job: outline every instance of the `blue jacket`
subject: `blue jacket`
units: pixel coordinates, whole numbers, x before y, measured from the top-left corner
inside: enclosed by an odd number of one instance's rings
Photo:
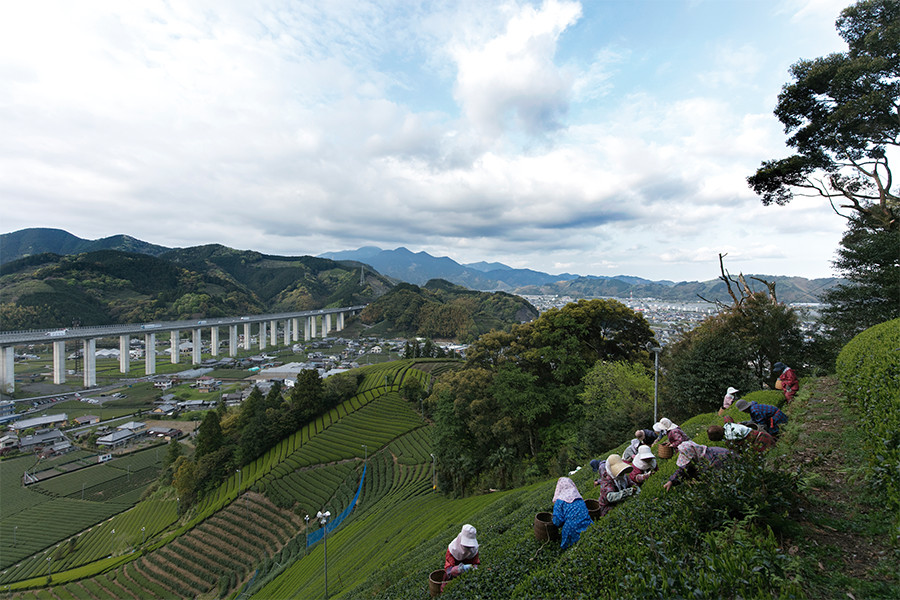
[[[552,520],[555,525],[561,528],[561,548],[565,549],[578,541],[580,537],[580,533],[584,531],[591,525],[592,521],[590,517],[585,503],[583,499],[577,499],[570,503],[565,502],[560,499],[554,503]]]

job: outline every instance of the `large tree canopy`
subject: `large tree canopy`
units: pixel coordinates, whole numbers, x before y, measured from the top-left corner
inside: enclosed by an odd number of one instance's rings
[[[837,30],[848,45],[848,51],[795,63],[790,70],[793,81],[783,86],[775,112],[789,136],[787,143],[797,153],[786,158],[766,161],[747,181],[765,204],[786,204],[796,195],[818,195],[828,199],[835,211],[846,217],[861,213],[877,221],[882,229],[898,229],[898,189],[893,180],[889,160],[892,153],[896,156],[900,140],[900,3],[895,0],[863,0],[844,10],[836,22]]]

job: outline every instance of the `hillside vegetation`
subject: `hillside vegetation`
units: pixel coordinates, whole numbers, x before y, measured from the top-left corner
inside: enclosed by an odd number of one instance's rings
[[[429,572],[442,567],[445,547],[465,521],[478,528],[483,567],[449,583],[445,598],[601,598],[605,597],[696,598],[896,598],[900,592],[897,574],[896,504],[866,471],[871,424],[856,393],[843,394],[831,378],[806,378],[798,397],[785,409],[791,418],[777,447],[764,456],[746,452],[727,469],[711,471],[697,482],[665,492],[662,485],[675,468],[674,460],[661,460],[661,468],[636,495],[593,524],[574,547],[562,552],[556,543],[537,542],[532,529],[535,513],[549,510],[556,479],[542,480],[516,489],[452,499],[431,489],[431,427],[398,395],[403,378],[414,375],[427,383],[428,375],[409,360],[369,369],[358,395],[278,445],[206,498],[172,530],[156,534],[144,546],[132,510],[90,531],[76,544],[58,544],[53,554],[58,560],[90,549],[124,529],[126,543],[107,558],[46,577],[13,584],[12,589],[40,586],[38,590],[13,592],[15,598],[177,598],[194,597],[315,598],[324,596],[323,543],[307,544],[303,516],[317,510],[348,511],[347,518],[328,534],[328,593],[330,597],[399,599],[424,597]],[[881,350],[897,340],[875,336],[866,359],[860,358],[855,369],[876,374],[883,361]],[[715,413],[703,413],[680,424],[697,443],[708,443],[705,427],[722,421]],[[597,497],[586,458],[573,477],[586,498]],[[772,402],[775,392],[760,391],[745,398]],[[424,363],[432,375],[444,372],[440,362]],[[39,552],[33,564],[38,572],[45,561]],[[740,420],[744,416],[732,408],[728,413]],[[349,503],[360,488],[358,504]]]
[[[432,280],[423,288],[410,284],[399,284],[388,293],[368,305],[360,315],[361,322],[374,326],[368,334],[413,336],[470,341],[489,331],[507,329],[512,324],[530,321],[538,317],[538,312],[527,300],[502,292],[487,293],[469,290],[442,280]]]

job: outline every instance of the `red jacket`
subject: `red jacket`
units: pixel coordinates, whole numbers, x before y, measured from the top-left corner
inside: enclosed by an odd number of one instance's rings
[[[779,377],[782,385],[782,390],[784,394],[786,401],[790,402],[799,390],[799,381],[791,368],[786,368]]]

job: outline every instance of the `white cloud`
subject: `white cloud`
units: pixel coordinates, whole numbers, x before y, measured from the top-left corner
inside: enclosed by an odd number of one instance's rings
[[[763,208],[743,180],[763,159],[783,155],[783,133],[769,112],[778,88],[762,78],[803,55],[820,54],[818,45],[774,50],[764,31],[717,41],[712,65],[685,65],[675,54],[654,62],[653,39],[640,37],[646,24],[603,20],[593,5],[547,0],[541,3],[405,2],[310,3],[267,0],[254,4],[222,2],[107,2],[5,3],[0,12],[0,199],[24,208],[3,213],[6,231],[29,227],[60,227],[87,238],[123,233],[172,247],[214,243],[281,254],[314,254],[372,244],[393,248],[402,245],[467,262],[490,259],[542,270],[678,278],[717,271],[716,254],[724,249],[774,269],[820,270],[844,224],[821,202],[812,199],[777,208]],[[798,32],[820,31],[824,16],[777,4],[799,20],[788,27],[776,19],[771,26]],[[685,80],[705,85],[673,90],[659,84],[662,63]],[[557,56],[568,35],[583,45]],[[619,77],[628,74],[642,82],[625,90]],[[744,95],[760,97],[750,110],[743,103]],[[612,36],[627,27],[632,36]]]
[[[577,3],[545,0],[538,10],[526,4],[509,21],[504,31],[485,42],[470,47],[456,41],[451,50],[459,68],[454,94],[472,124],[488,137],[494,137],[511,127],[520,128],[530,134],[539,134],[561,128],[561,118],[566,112],[574,78],[560,69],[554,62],[557,41],[564,30],[581,16],[581,7]]]

